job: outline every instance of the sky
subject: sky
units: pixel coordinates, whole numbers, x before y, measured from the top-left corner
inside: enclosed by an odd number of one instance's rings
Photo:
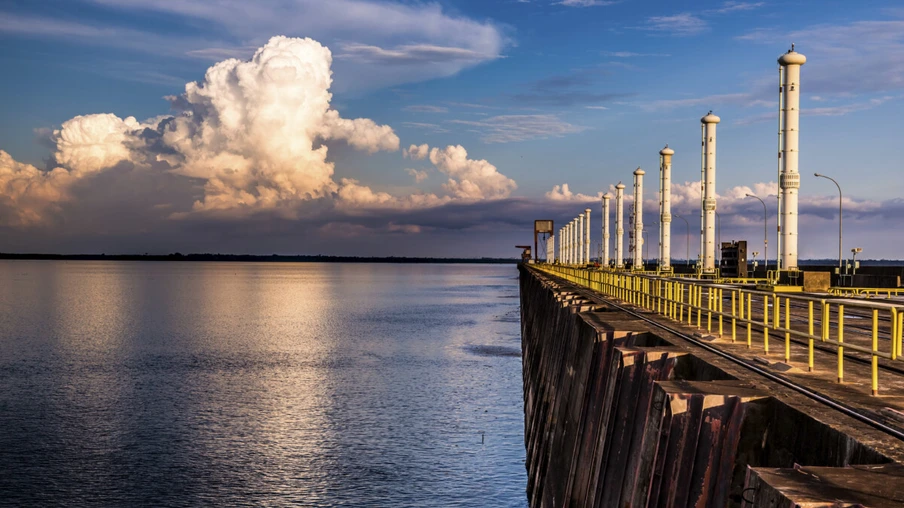
[[[838,191],[830,181],[812,176],[816,171],[837,179],[844,193],[844,251],[861,246],[863,259],[904,259],[904,204],[900,140],[904,131],[904,5],[897,1],[789,0],[782,1],[496,0],[394,1],[384,0],[0,0],[0,95],[0,252],[115,253],[211,252],[391,256],[513,257],[516,244],[531,243],[534,219],[554,219],[557,229],[590,207],[593,244],[601,242],[600,196],[621,181],[631,190],[633,169],[645,168],[644,220],[649,236],[657,237],[659,149],[674,148],[672,211],[690,222],[673,221],[673,257],[696,256],[699,244],[700,118],[710,110],[719,115],[716,184],[722,241],[748,240],[754,250],[763,243],[763,208],[748,192],[763,197],[769,207],[770,258],[774,258],[777,161],[778,57],[793,44],[808,59],[801,72],[800,191],[800,255],[802,259],[838,257]]]

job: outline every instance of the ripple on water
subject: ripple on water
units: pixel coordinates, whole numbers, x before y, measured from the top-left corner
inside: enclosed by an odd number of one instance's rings
[[[521,381],[518,314],[516,268],[506,265],[358,265],[0,261],[0,383],[0,502],[16,506],[165,506],[232,505],[526,507]]]

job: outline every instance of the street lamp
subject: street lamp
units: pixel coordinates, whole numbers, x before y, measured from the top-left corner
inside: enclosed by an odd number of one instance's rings
[[[842,250],[842,192],[840,186],[837,181],[830,177],[819,173],[814,173],[814,176],[823,178],[827,179],[831,181],[835,184],[838,189],[839,195],[839,264],[839,274],[843,264]]]
[[[717,220],[717,244],[720,248],[716,251],[719,253],[720,266],[721,264],[721,218],[719,213],[715,211],[715,215]]]
[[[659,222],[655,221],[650,224],[655,225],[659,231],[658,237],[660,240],[656,251],[657,259],[657,264],[656,262],[657,271],[661,263],[661,259],[658,257],[661,253],[662,242],[661,241],[661,226]],[[648,256],[648,250],[647,253]]]
[[[673,217],[680,219],[684,221],[686,225],[686,266],[689,266],[689,224],[687,220],[681,216],[674,214]]]
[[[648,251],[647,232],[646,230],[642,230],[642,234],[644,251],[643,255],[644,261],[643,260],[644,270],[645,268],[645,264],[648,260]]]
[[[764,210],[764,270],[768,271],[768,230],[767,209],[764,201],[760,198],[754,195],[747,193],[745,197],[751,197],[756,199],[762,203]]]

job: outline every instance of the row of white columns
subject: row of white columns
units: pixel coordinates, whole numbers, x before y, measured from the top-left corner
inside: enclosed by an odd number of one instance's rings
[[[557,258],[562,262],[566,264],[574,264],[583,265],[590,262],[590,219],[591,209],[588,208],[580,215],[564,227],[559,229],[559,249]]]
[[[781,131],[780,156],[780,263],[786,269],[797,270],[798,252],[798,195],[800,184],[798,164],[799,103],[800,99],[800,68],[806,61],[805,56],[795,52],[793,47],[778,60],[781,67],[780,127]],[[710,274],[715,273],[716,155],[716,127],[721,119],[710,111],[701,121],[701,226],[700,249],[703,273]],[[670,192],[672,156],[676,153],[666,145],[660,152],[660,204],[659,269],[665,271],[671,271],[671,229]],[[590,208],[560,231],[559,259],[566,264],[585,264],[590,262]],[[631,246],[633,250],[633,269],[643,269],[643,177],[645,173],[640,167],[634,171],[633,230]],[[623,237],[624,195],[625,185],[620,182],[616,185],[615,260],[617,269],[624,269]],[[607,192],[602,198],[602,230],[603,244],[601,264],[609,266],[609,220],[611,196]]]

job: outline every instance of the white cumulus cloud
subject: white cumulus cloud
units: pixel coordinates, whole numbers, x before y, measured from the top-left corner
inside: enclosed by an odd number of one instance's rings
[[[204,199],[195,203],[195,210],[244,210],[271,209],[287,202],[327,196],[337,188],[333,179],[334,165],[327,160],[328,148],[319,142],[328,139],[346,140],[353,147],[370,152],[398,149],[399,140],[390,127],[380,126],[368,119],[346,120],[330,109],[331,57],[329,49],[310,39],[274,37],[247,62],[230,59],[210,67],[201,83],[189,83],[184,94],[171,100],[174,106],[183,110],[183,114],[161,123],[162,139],[175,153],[161,156],[181,174],[207,180]]]
[[[498,172],[496,167],[485,160],[477,160],[469,159],[467,151],[461,145],[453,146],[449,145],[445,149],[433,148],[430,152],[430,160],[438,170],[450,177],[443,187],[455,197],[466,200],[495,199],[507,198],[517,186],[515,181]]]
[[[427,144],[417,145],[412,144],[408,149],[403,150],[403,156],[407,158],[414,160],[424,160],[429,154],[429,147]]]
[[[427,179],[429,175],[428,175],[427,171],[423,170],[419,170],[411,168],[407,168],[405,171],[414,178],[416,183],[419,183]]]
[[[55,146],[54,159],[59,167],[50,172],[17,162],[6,152],[0,152],[0,207],[15,211],[0,214],[2,223],[21,225],[38,223],[70,199],[73,182],[83,181],[90,190],[94,176],[124,163],[135,171],[122,173],[119,178],[175,178],[186,191],[182,207],[172,207],[164,194],[154,199],[154,207],[172,209],[171,218],[182,218],[192,214],[215,214],[222,217],[240,218],[264,212],[291,219],[330,209],[350,215],[367,215],[370,210],[405,210],[434,207],[457,201],[469,202],[507,198],[517,185],[486,160],[471,160],[463,146],[430,149],[427,144],[409,146],[402,155],[413,160],[429,159],[449,179],[443,186],[447,195],[425,193],[397,196],[374,189],[354,179],[337,179],[326,142],[342,142],[367,153],[399,150],[400,141],[391,127],[366,118],[346,119],[331,107],[331,51],[314,40],[277,36],[256,51],[250,60],[227,59],[210,67],[201,81],[188,83],[183,94],[166,98],[177,113],[140,122],[133,117],[120,118],[112,114],[83,115],[67,121],[46,137]],[[418,183],[428,177],[425,170],[408,170]]]
[[[598,192],[595,196],[578,193],[576,194],[571,191],[567,182],[560,185],[556,185],[549,191],[545,195],[546,199],[553,201],[566,201],[581,202],[600,201],[603,195],[602,191]]]

